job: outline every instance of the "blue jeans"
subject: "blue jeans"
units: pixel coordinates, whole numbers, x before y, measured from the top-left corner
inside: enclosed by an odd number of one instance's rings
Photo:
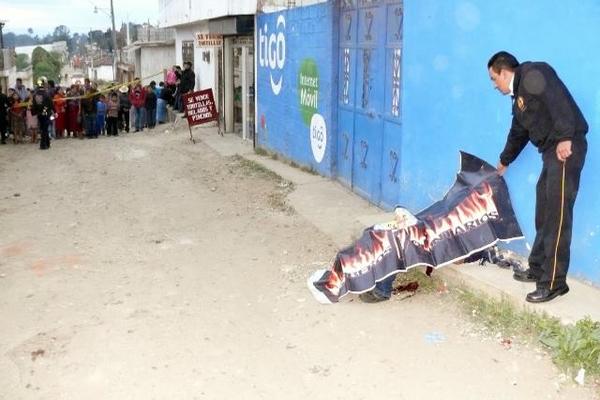
[[[393,287],[393,283],[395,279],[397,274],[394,274],[377,283],[376,284],[375,288],[372,290],[376,293],[375,294],[381,297],[390,298],[392,293]]]
[[[96,120],[96,114],[85,114],[84,119],[84,125],[86,133],[86,136],[91,137],[97,136],[97,133],[95,128]]]
[[[143,130],[145,123],[145,111],[146,111],[144,107],[134,107],[135,117],[135,126],[136,130]]]
[[[146,109],[146,120],[148,128],[153,128],[156,124],[156,109],[153,109],[150,108]]]

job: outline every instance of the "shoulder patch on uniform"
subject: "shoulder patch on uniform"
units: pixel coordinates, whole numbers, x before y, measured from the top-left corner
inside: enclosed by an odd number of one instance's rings
[[[523,112],[527,109],[527,105],[526,105],[524,100],[522,96],[518,96],[516,101],[517,105],[517,106],[521,112]]]

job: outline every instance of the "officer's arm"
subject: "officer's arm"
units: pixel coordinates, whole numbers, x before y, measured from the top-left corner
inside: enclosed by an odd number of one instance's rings
[[[500,161],[502,165],[507,166],[514,161],[527,144],[529,140],[528,131],[520,125],[513,115],[512,123],[504,149],[500,155]]]
[[[576,120],[574,115],[571,96],[564,85],[553,70],[549,67],[541,71],[545,82],[544,88],[539,97],[538,97],[547,109],[552,119],[553,125],[553,130],[550,134],[550,139],[555,142],[572,139],[575,133]]]

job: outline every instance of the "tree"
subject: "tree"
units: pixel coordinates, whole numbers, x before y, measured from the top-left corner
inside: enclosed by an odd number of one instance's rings
[[[53,33],[52,36],[55,42],[56,41],[66,41],[68,42],[70,38],[70,30],[64,25],[60,25],[55,28]]]
[[[28,67],[30,64],[29,60],[29,56],[26,54],[17,54],[16,63],[17,70],[21,71]]]
[[[55,54],[49,53],[41,47],[37,47],[33,50],[32,57],[32,62],[34,81],[43,76],[51,80],[59,81],[62,65],[61,55],[57,53]]]

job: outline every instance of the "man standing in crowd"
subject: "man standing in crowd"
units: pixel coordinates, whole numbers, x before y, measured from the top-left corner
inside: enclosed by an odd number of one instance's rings
[[[53,104],[44,86],[44,82],[40,80],[38,83],[38,87],[34,94],[31,107],[32,109],[32,114],[36,115],[38,120],[41,137],[40,144],[40,150],[46,150],[50,148],[50,144],[49,127],[53,113]]]
[[[130,128],[130,112],[131,104],[129,98],[129,89],[127,85],[123,85],[119,90],[120,94],[118,99],[119,103],[119,107],[118,122],[120,131],[124,131],[128,133]]]
[[[21,101],[25,101],[27,100],[29,96],[29,92],[27,88],[23,85],[21,77],[16,79],[16,84],[14,88],[14,89],[17,93],[18,94]]]
[[[0,84],[0,144],[6,144],[7,132],[8,121],[9,107],[9,102],[8,98],[2,91],[2,87]]]
[[[184,69],[181,76],[180,91],[182,96],[188,93],[193,91],[195,86],[195,74],[192,69],[192,63],[188,61],[184,63]],[[180,112],[183,112],[183,102],[181,97],[179,104],[179,108]]]
[[[536,282],[536,290],[527,295],[526,300],[535,303],[548,301],[569,291],[566,278],[569,265],[573,215],[573,208],[578,190],[581,171],[584,165],[587,149],[586,136],[588,125],[572,96],[551,66],[543,62],[525,62],[520,64],[512,54],[502,51],[492,56],[488,63],[488,71],[495,88],[505,95],[510,95],[513,99],[511,127],[497,167],[501,176],[529,142],[536,146],[541,154],[543,165],[536,189],[536,211],[535,220],[536,234],[529,258],[529,269],[513,275],[517,281]]]
[[[144,126],[145,122],[145,110],[146,90],[142,86],[140,81],[136,80],[135,86],[132,90],[129,95],[129,99],[133,108],[135,115],[135,132],[143,131]]]

